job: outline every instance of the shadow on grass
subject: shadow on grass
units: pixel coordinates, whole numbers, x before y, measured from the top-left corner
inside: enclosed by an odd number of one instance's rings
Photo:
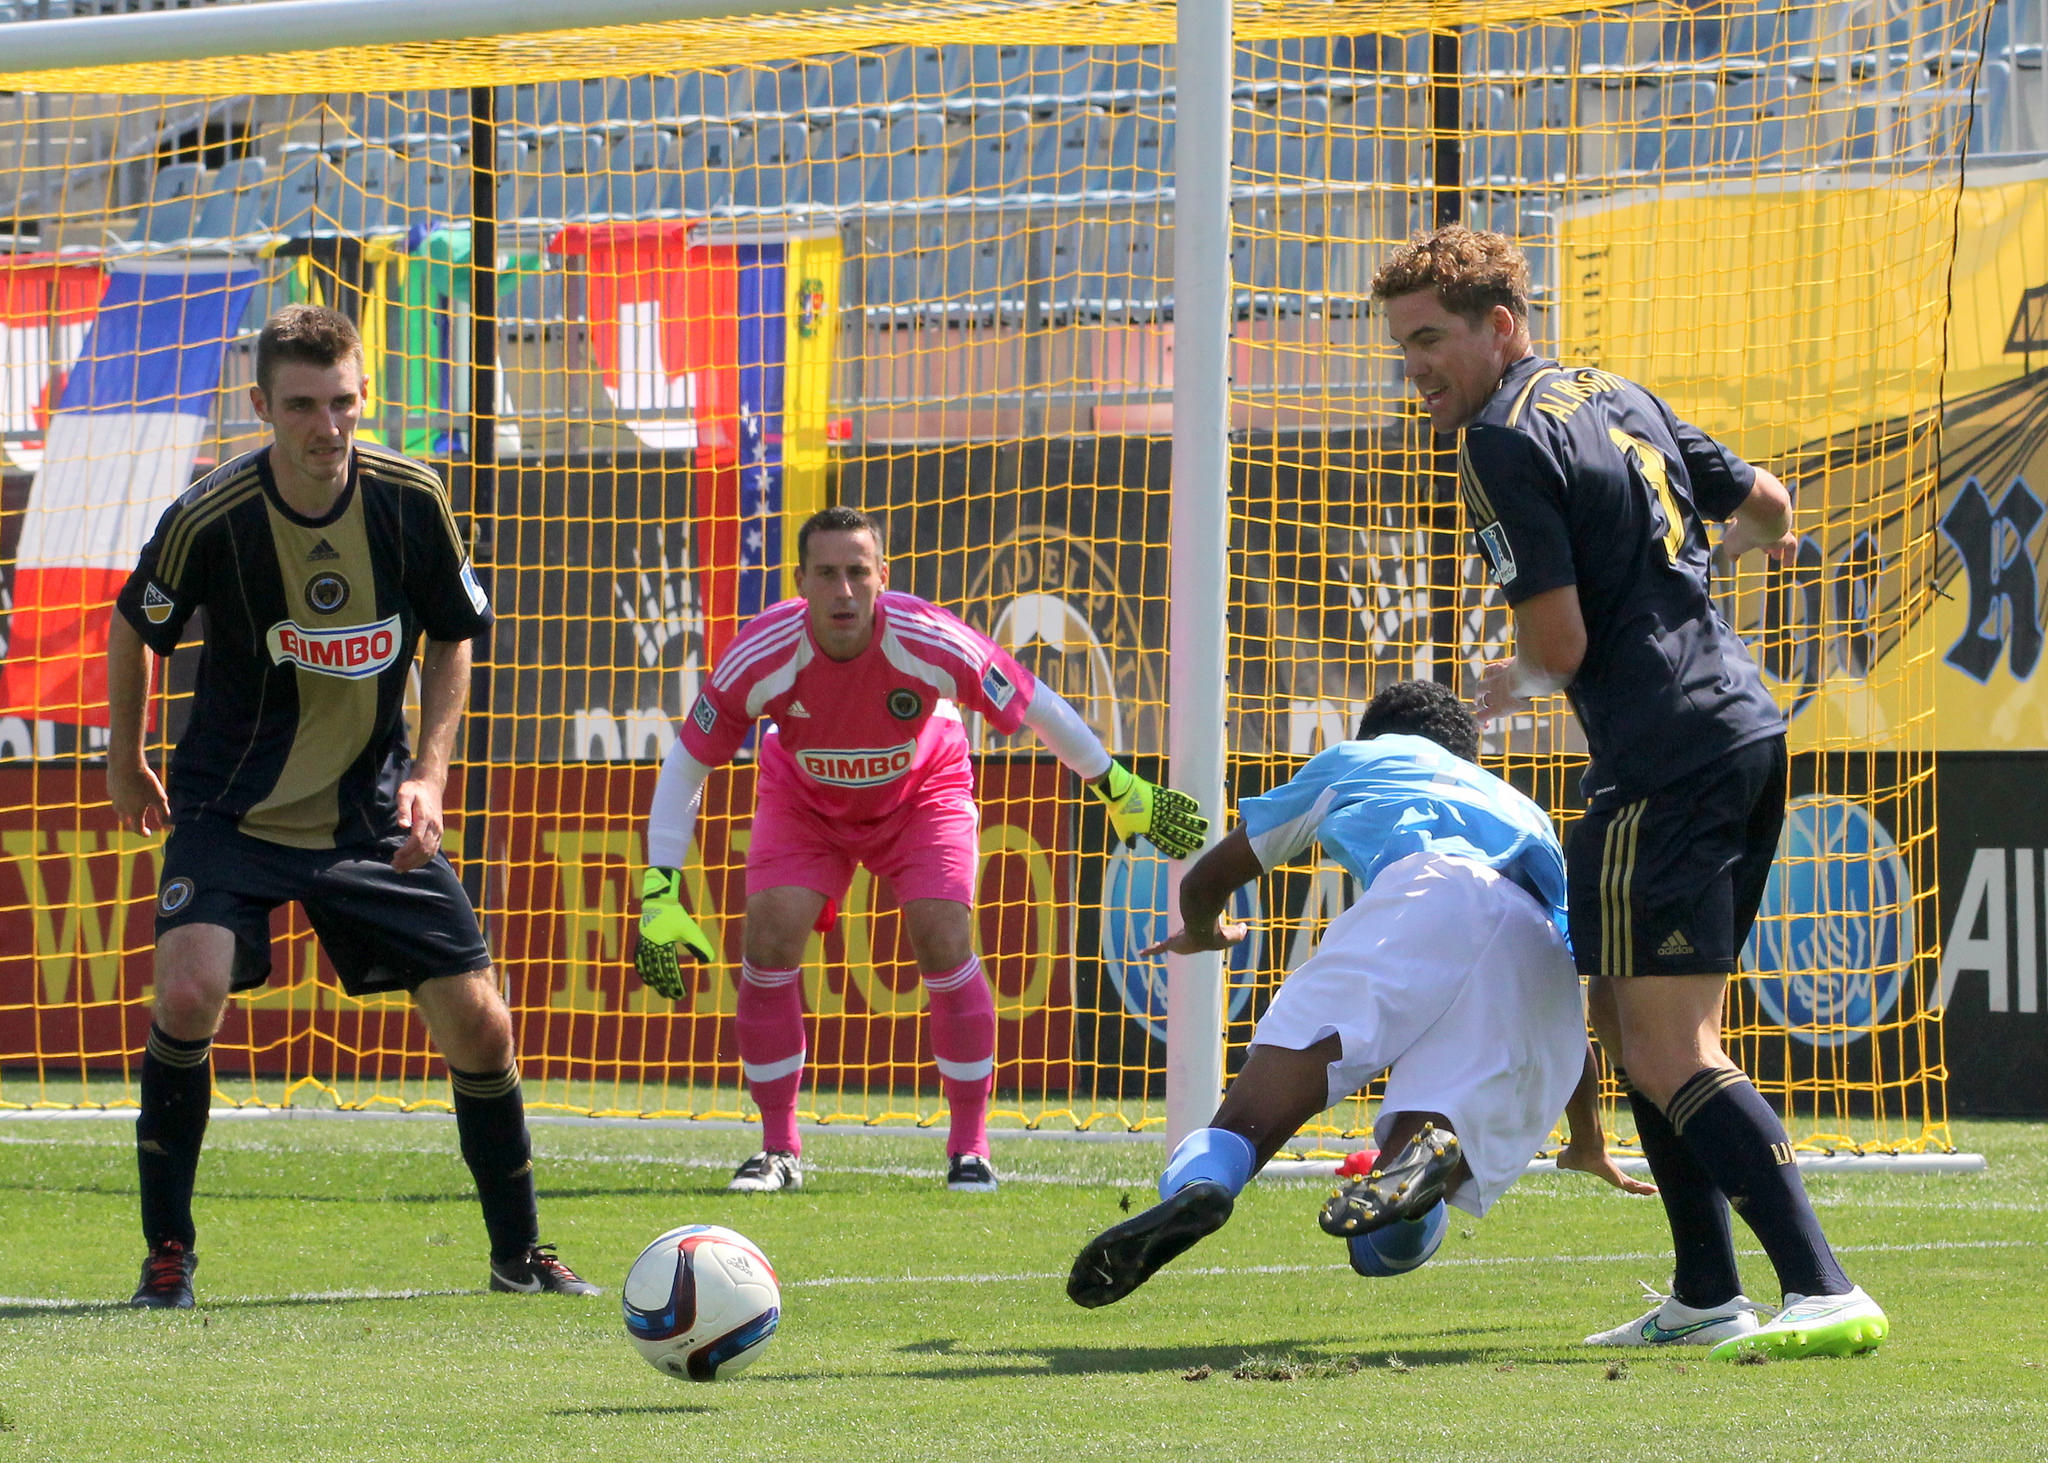
[[[1285,1358],[1302,1366],[1303,1377],[1272,1377],[1276,1380],[1305,1380],[1351,1372],[1412,1371],[1439,1365],[1465,1365],[1499,1360],[1509,1353],[1503,1348],[1416,1347],[1389,1338],[1351,1347],[1278,1339],[1220,1347],[1060,1347],[965,1348],[953,1338],[936,1338],[895,1347],[900,1353],[948,1358],[958,1364],[931,1364],[899,1375],[937,1381],[964,1381],[1044,1375],[1081,1375],[1185,1373],[1207,1368],[1209,1375],[1225,1380],[1248,1362]],[[1599,1359],[1512,1355],[1516,1367],[1567,1367]]]
[[[652,1416],[683,1414],[708,1414],[719,1410],[710,1405],[695,1403],[598,1405],[552,1409],[545,1415],[558,1418],[594,1418]]]

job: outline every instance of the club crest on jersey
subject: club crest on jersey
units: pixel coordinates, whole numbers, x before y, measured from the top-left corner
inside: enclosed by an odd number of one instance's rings
[[[273,664],[291,664],[319,673],[354,679],[373,677],[389,667],[397,658],[400,643],[401,619],[397,614],[374,624],[329,628],[308,628],[289,621],[270,626],[266,638]]]
[[[999,665],[991,664],[985,672],[981,683],[984,694],[991,705],[997,710],[1005,709],[1015,695],[1017,689],[1013,681],[1005,675]]]
[[[189,902],[196,889],[189,878],[178,877],[167,882],[160,891],[159,908],[161,913],[167,915],[175,914]]]
[[[1517,574],[1516,562],[1501,525],[1497,522],[1480,528],[1479,540],[1497,584],[1505,587],[1513,582]]]
[[[707,735],[711,733],[717,721],[717,711],[706,695],[701,693],[696,699],[690,714],[692,720],[701,732]]]
[[[894,780],[910,770],[917,746],[914,739],[894,747],[874,749],[805,749],[795,754],[799,766],[816,781],[836,786],[855,787],[877,786]]]
[[[143,614],[153,624],[162,624],[170,615],[174,607],[173,601],[153,580],[146,585],[140,605]]]
[[[306,603],[318,614],[335,614],[347,604],[351,588],[346,578],[335,572],[323,572],[309,580],[304,591]]]
[[[909,688],[899,687],[889,692],[885,702],[888,712],[897,719],[907,721],[915,719],[924,709],[923,699]]]

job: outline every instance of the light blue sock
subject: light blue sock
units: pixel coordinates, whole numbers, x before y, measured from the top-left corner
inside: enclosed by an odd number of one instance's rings
[[[1238,1133],[1208,1126],[1191,1132],[1177,1145],[1159,1182],[1158,1191],[1162,1200],[1168,1198],[1191,1182],[1207,1180],[1225,1186],[1234,1197],[1242,1192],[1254,1172],[1256,1151],[1250,1141]]]
[[[1427,1213],[1414,1219],[1395,1223],[1369,1233],[1351,1236],[1347,1242],[1352,1267],[1358,1274],[1370,1277],[1384,1277],[1406,1273],[1423,1265],[1439,1248],[1447,1227],[1447,1208],[1441,1198]]]

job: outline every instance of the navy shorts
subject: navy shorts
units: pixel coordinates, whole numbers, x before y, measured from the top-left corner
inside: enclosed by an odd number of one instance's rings
[[[1741,747],[1640,800],[1587,811],[1572,828],[1567,839],[1568,906],[1574,959],[1580,974],[1618,977],[1736,973],[1768,879],[1784,817],[1787,759],[1782,735]]]
[[[297,900],[351,997],[414,989],[429,979],[483,970],[491,960],[473,907],[452,866],[438,852],[425,866],[401,874],[389,862],[402,840],[329,849],[295,848],[252,837],[225,820],[198,818],[174,825],[164,850],[155,921],[156,935],[187,924],[209,924],[228,928],[237,940],[231,987],[238,992],[262,985],[271,974],[270,914],[278,905]]]

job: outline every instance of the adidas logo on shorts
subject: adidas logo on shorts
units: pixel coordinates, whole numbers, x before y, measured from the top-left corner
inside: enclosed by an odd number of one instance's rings
[[[1696,955],[1696,949],[1681,931],[1673,930],[1658,948],[1657,955],[1661,958],[1671,958]]]

